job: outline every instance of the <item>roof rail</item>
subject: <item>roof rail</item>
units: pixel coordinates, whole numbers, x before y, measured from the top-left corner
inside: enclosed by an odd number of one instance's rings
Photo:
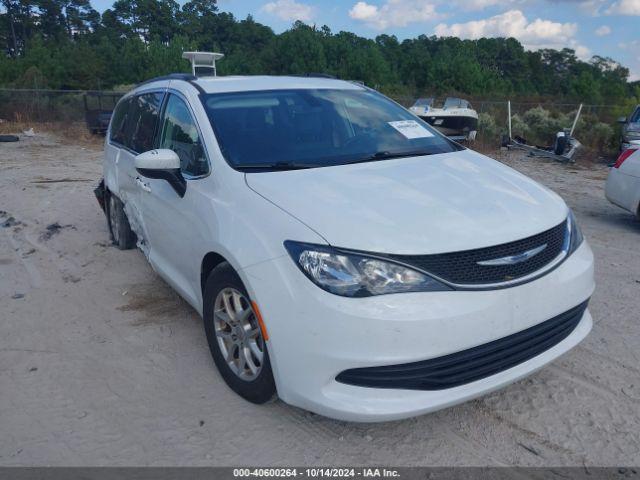
[[[333,75],[322,73],[306,72],[308,73],[296,74],[292,74],[288,76],[297,77],[320,78],[334,79],[338,78]]]
[[[137,84],[135,88],[150,83],[158,81],[169,80],[181,80],[185,81],[190,82],[197,79],[194,75],[183,73],[174,73],[166,75],[157,77],[149,79]]]

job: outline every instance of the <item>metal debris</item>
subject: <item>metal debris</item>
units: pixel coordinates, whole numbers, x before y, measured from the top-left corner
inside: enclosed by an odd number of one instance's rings
[[[517,136],[514,138],[512,134],[511,115],[511,105],[509,100],[508,105],[508,138],[503,141],[503,146],[507,148],[520,150],[528,152],[529,156],[547,158],[563,162],[574,163],[576,154],[582,145],[573,135],[582,109],[582,103],[579,107],[573,123],[570,129],[564,129],[556,134],[554,144],[550,146],[535,146],[528,144],[526,139]]]

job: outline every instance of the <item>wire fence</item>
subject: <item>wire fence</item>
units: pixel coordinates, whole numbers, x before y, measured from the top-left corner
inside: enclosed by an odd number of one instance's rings
[[[88,122],[98,112],[110,112],[124,92],[110,91],[20,89],[0,89],[0,121],[25,123],[62,122]],[[579,107],[578,103],[511,101],[512,135],[522,137],[531,143],[542,145],[551,142],[557,131],[570,127]],[[600,152],[615,151],[618,146],[620,135],[620,128],[616,121],[618,117],[628,114],[621,105],[596,105],[584,104],[575,135],[585,146]],[[467,97],[479,115],[478,133],[476,143],[479,148],[494,148],[500,145],[502,136],[507,133],[508,105],[507,100],[495,100]],[[411,107],[417,98],[409,96],[391,96],[394,100],[406,107]]]
[[[102,110],[111,111],[119,100],[126,92],[102,91],[67,90],[15,89],[0,89],[0,119],[8,122],[31,123],[68,122],[85,122],[87,112]]]

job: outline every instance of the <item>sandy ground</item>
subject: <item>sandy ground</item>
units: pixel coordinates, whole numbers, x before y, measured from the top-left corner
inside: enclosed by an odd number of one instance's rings
[[[263,406],[250,405],[231,392],[221,380],[210,357],[199,316],[154,273],[138,250],[122,252],[110,246],[105,221],[91,191],[101,172],[101,146],[75,146],[44,134],[12,144],[0,144],[0,415],[0,465],[230,465],[234,464],[293,465],[387,464],[392,465],[612,465],[640,463],[640,247],[640,222],[605,201],[602,190],[607,171],[605,166],[583,168],[515,157],[501,159],[559,192],[573,208],[596,255],[598,287],[590,306],[596,324],[592,333],[578,348],[532,377],[486,397],[447,410],[409,420],[380,424],[352,424],[330,420],[277,402]]]

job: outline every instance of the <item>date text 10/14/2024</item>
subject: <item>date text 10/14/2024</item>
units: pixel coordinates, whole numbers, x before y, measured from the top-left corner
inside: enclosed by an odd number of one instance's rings
[[[297,477],[308,478],[392,478],[401,476],[396,469],[376,468],[340,468],[318,467],[316,468],[239,468],[233,470],[233,477],[237,477],[293,478]]]

